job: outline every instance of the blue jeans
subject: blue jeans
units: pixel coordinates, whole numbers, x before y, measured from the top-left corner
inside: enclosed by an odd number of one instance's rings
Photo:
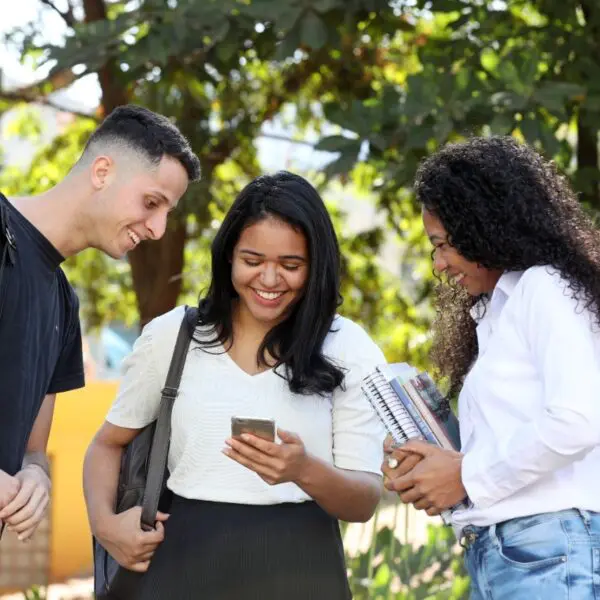
[[[600,514],[573,509],[553,513],[549,513],[514,519],[488,527],[469,526],[464,530],[461,542],[466,549],[465,555],[466,565],[471,578],[471,600],[600,600]]]

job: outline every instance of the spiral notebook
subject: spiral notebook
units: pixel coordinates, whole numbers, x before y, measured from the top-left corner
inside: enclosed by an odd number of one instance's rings
[[[396,444],[401,445],[411,439],[421,439],[446,449],[460,451],[460,441],[458,421],[452,411],[449,402],[439,391],[430,376],[425,372],[421,373],[406,363],[379,365],[375,370],[363,380],[362,387],[363,392]],[[447,525],[451,522],[451,511],[467,507],[464,503],[442,513],[442,518]]]

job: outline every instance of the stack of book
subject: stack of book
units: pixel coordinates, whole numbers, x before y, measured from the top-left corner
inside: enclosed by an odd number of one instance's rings
[[[362,385],[363,392],[396,444],[400,446],[411,439],[421,439],[446,449],[460,451],[460,440],[458,422],[447,399],[440,392],[428,373],[418,371],[406,363],[379,365],[376,370],[365,378]],[[445,523],[450,523],[452,511],[467,506],[461,503],[441,515]]]

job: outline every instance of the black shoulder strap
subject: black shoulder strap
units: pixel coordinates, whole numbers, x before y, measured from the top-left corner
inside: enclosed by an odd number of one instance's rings
[[[13,265],[15,260],[14,253],[16,249],[16,245],[9,227],[8,218],[8,211],[5,205],[6,200],[0,193],[0,317],[2,316],[4,297],[2,293],[2,282],[6,263],[10,261]],[[5,522],[0,522],[0,540],[5,527]]]
[[[186,307],[185,313],[179,331],[162,395],[158,417],[151,447],[147,479],[142,504],[141,525],[143,529],[148,530],[154,529],[159,501],[163,489],[168,453],[171,431],[171,417],[173,405],[177,395],[196,319],[197,309]]]
[[[8,210],[4,203],[7,201],[0,198],[0,291],[2,288],[2,283],[5,267],[7,263],[14,265],[15,259],[16,244],[9,226],[9,219]],[[2,314],[3,304],[3,300],[0,300],[0,318]],[[2,293],[0,295],[3,299]]]

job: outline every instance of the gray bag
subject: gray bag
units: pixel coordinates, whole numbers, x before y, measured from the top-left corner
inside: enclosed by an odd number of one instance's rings
[[[192,334],[197,317],[197,309],[187,307],[181,324],[162,396],[157,420],[144,428],[124,450],[122,457],[116,500],[115,513],[119,513],[136,506],[142,506],[141,527],[147,531],[154,529],[157,511],[168,511],[171,495],[165,484],[168,476],[167,460],[171,429],[171,413],[178,390]],[[94,537],[94,590],[96,600],[131,600],[135,598],[140,579],[144,574],[131,571],[119,565]]]

